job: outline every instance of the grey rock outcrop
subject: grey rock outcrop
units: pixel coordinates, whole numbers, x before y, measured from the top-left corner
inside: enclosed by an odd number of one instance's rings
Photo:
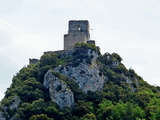
[[[88,90],[92,91],[101,90],[103,87],[104,81],[106,78],[106,77],[102,75],[104,74],[100,74],[100,71],[96,63],[96,60],[98,56],[98,53],[93,51],[91,52],[90,48],[87,53],[89,57],[92,56],[91,63],[92,64],[87,64],[84,59],[82,63],[80,63],[77,67],[69,66],[64,66],[60,65],[53,70],[55,71],[62,74],[63,75],[73,78],[77,84],[78,84],[80,89],[86,93],[87,93]]]
[[[84,92],[87,93],[87,91],[91,91],[102,90],[104,83],[105,79],[107,79],[100,71],[96,62],[96,61],[98,57],[98,52],[88,49],[86,52],[86,54],[91,60],[90,64],[87,63],[85,59],[83,59],[83,62],[79,63],[79,65],[75,67],[71,65],[64,66],[60,65],[52,70],[49,70],[45,75],[43,84],[48,90],[49,88],[49,93],[51,100],[56,102],[61,108],[67,105],[68,106],[73,106],[74,104],[74,99],[73,92],[69,88],[65,82],[54,75],[54,71],[55,72],[59,73],[67,77],[71,78],[78,84],[80,89]]]
[[[44,81],[43,85],[48,89],[49,89],[49,93],[51,100],[56,102],[60,107],[61,108],[65,106],[71,106],[69,107],[73,106],[74,102],[74,98],[73,93],[71,90],[72,89],[69,89],[66,83],[62,80],[61,80],[54,75],[52,70],[50,70],[45,74]]]

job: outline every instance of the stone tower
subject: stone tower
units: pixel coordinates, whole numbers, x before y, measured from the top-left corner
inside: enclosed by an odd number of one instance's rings
[[[89,26],[89,22],[86,20],[70,20],[69,23],[69,27],[68,34],[65,34],[64,37],[64,50],[67,50],[74,47],[75,43],[79,42],[83,42],[87,43],[85,42],[89,41],[90,37],[89,29],[90,30]]]

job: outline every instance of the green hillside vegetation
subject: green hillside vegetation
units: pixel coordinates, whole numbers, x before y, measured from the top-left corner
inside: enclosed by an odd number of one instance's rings
[[[133,69],[127,69],[122,62],[122,58],[116,53],[105,53],[103,56],[99,51],[99,48],[91,44],[77,43],[75,46],[74,51],[72,56],[63,57],[59,54],[54,53],[48,54],[43,55],[38,63],[26,66],[21,69],[13,78],[12,83],[5,93],[5,97],[1,100],[0,111],[5,115],[6,120],[10,120],[15,114],[15,120],[160,120],[160,87],[157,87],[150,85],[146,82],[139,76],[136,73]],[[78,66],[85,58],[87,64],[91,64],[91,58],[86,55],[86,50],[88,49],[98,52],[99,56],[97,60],[97,63],[100,69],[99,75],[103,75],[107,76],[104,86],[102,91],[96,91],[94,92],[90,91],[86,94],[79,88],[77,83],[72,79],[58,73],[54,72],[54,75],[62,80],[70,87],[74,94],[75,104],[72,108],[67,106],[63,108],[59,108],[57,104],[50,99],[48,90],[43,85],[43,81],[45,73],[50,69],[57,67],[58,65],[62,65],[67,66],[67,65]],[[11,107],[16,100],[16,96],[20,99],[20,103],[18,107]],[[112,66],[117,63],[120,63],[115,67]]]

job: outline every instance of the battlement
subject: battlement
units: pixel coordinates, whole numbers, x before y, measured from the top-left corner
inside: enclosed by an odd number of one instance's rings
[[[68,28],[69,26],[68,30],[69,28],[68,34],[80,33],[84,33],[89,40],[90,36],[90,33],[89,35],[90,30],[89,23],[87,20],[71,20],[70,19],[69,24]]]

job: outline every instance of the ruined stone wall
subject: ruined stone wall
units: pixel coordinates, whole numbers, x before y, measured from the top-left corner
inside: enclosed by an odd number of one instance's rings
[[[62,50],[58,50],[60,51],[50,51],[44,52],[44,56],[46,54],[56,53],[57,54],[62,54],[66,51]]]
[[[39,60],[34,58],[33,59],[29,59],[29,64],[36,64]]]
[[[95,46],[95,41],[93,40],[88,40],[87,43],[90,44],[94,44]]]
[[[86,44],[87,39],[85,34],[83,33],[78,33],[74,34],[70,34],[64,35],[64,50],[66,50],[70,49],[74,47],[75,43],[80,42],[85,42]]]

